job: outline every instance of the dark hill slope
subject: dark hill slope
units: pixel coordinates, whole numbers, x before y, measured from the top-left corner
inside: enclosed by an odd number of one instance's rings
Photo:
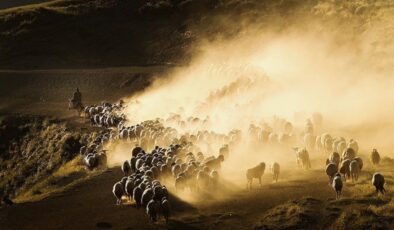
[[[0,68],[6,69],[35,68],[47,68],[96,67],[155,64],[187,60],[192,42],[207,38],[211,39],[220,33],[235,34],[244,26],[239,20],[240,16],[248,14],[255,21],[257,16],[265,16],[267,12],[278,11],[280,15],[287,15],[299,8],[311,5],[305,1],[301,4],[294,0],[274,1],[243,1],[189,0],[183,1],[179,0],[155,1],[137,0],[133,1],[119,0],[60,0],[51,2],[0,11]],[[226,18],[233,22],[231,26],[226,26],[227,22]],[[220,21],[225,23],[212,23]],[[264,19],[259,21],[264,24]]]
[[[146,65],[170,63],[184,63],[188,61],[197,43],[218,38],[230,38],[251,25],[266,28],[271,27],[279,31],[294,25],[299,29],[304,29],[314,23],[320,25],[313,27],[330,32],[335,30],[341,36],[346,36],[346,39],[338,40],[340,44],[345,40],[354,43],[361,40],[359,36],[381,33],[377,31],[367,32],[372,28],[385,28],[385,36],[377,36],[378,40],[392,36],[392,28],[387,29],[392,18],[393,3],[382,0],[372,2],[367,0],[338,1],[318,0],[207,0],[57,0],[49,2],[4,10],[0,10],[0,69],[51,68],[74,68]],[[373,47],[380,47],[376,40]],[[324,23],[336,26],[327,27]],[[377,52],[386,52],[384,49]]]
[[[1,0],[0,3],[0,9],[4,9],[9,8],[23,6],[27,5],[32,4],[40,3],[49,1],[51,0]]]

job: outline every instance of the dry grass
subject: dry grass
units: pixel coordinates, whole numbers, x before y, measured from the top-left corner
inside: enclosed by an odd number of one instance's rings
[[[10,116],[5,118],[2,123],[0,133],[1,138],[0,149],[3,153],[0,158],[5,167],[0,170],[0,192],[3,194],[8,194],[12,197],[22,193],[34,186],[39,182],[51,175],[58,169],[62,167],[67,167],[62,170],[72,169],[72,165],[63,165],[76,157],[78,153],[81,145],[89,140],[88,135],[82,135],[67,128],[64,123],[38,117]]]
[[[58,169],[51,175],[39,182],[34,185],[34,186],[15,197],[14,201],[18,203],[37,201],[41,200],[55,193],[59,193],[66,190],[72,186],[87,178],[87,174],[85,168],[81,163],[81,158],[77,157],[63,165]]]

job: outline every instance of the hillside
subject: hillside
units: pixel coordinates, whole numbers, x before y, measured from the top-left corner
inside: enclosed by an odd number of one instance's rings
[[[51,0],[3,0],[1,1],[0,2],[0,9],[5,9],[14,7],[25,6],[25,5],[41,3],[46,2]]]
[[[0,10],[0,69],[54,68],[74,68],[120,66],[172,63],[187,63],[199,42],[230,38],[237,35],[248,26],[254,25],[263,28],[272,27],[279,31],[296,24],[303,28],[312,23],[346,20],[337,28],[345,37],[350,34],[345,32],[351,30],[364,32],[370,28],[379,28],[370,23],[376,18],[381,22],[389,21],[393,4],[386,1],[369,2],[364,0],[354,1],[321,1],[315,0],[301,1],[289,0],[277,1],[273,0],[259,1],[255,0],[247,1],[233,0],[229,1],[211,0],[149,0],[126,1],[122,0],[57,0],[51,2],[4,10]],[[392,30],[387,30],[388,35],[392,37]]]

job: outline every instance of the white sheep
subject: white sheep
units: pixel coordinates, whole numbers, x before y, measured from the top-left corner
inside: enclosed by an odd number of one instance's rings
[[[274,162],[271,166],[271,171],[273,175],[273,179],[276,183],[278,180],[278,179],[280,171],[280,165],[276,162]]]
[[[333,179],[332,186],[334,190],[336,193],[336,199],[340,199],[342,192],[343,185],[342,181],[341,176],[338,172],[334,177]]]
[[[252,181],[254,178],[259,179],[260,186],[262,186],[261,179],[262,175],[264,174],[265,168],[266,167],[264,162],[261,162],[260,164],[253,168],[248,169],[246,173],[247,183],[247,189],[252,189]]]
[[[124,194],[123,185],[121,182],[118,182],[114,184],[113,189],[113,193],[117,200],[116,204],[119,205],[123,202],[122,201],[121,199]]]

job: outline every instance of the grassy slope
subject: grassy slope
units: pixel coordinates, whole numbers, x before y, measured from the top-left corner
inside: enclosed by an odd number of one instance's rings
[[[294,0],[252,0],[248,1],[232,0],[140,0],[133,1],[116,0],[58,0],[50,2],[5,10],[0,10],[0,68],[44,68],[97,67],[152,64],[172,62],[188,62],[195,43],[216,38],[228,38],[235,35],[246,26],[255,25],[264,28],[272,26],[279,30],[294,24],[306,26],[312,22],[337,22],[337,27],[325,29],[343,31],[342,36],[355,36],[349,40],[357,42],[359,36],[371,37],[371,44],[378,54],[393,59],[385,49],[394,36],[390,23],[394,10],[393,2],[384,0],[374,1],[363,0],[341,1],[315,0],[298,1]]]
[[[276,15],[278,23],[285,25],[292,20],[282,19],[283,15],[289,17],[296,14],[299,10],[311,14],[310,9],[316,4],[316,0],[310,0],[301,2],[293,0],[276,1],[272,0],[262,1],[178,0],[151,1],[141,0],[133,1],[111,0],[58,0],[53,2],[0,11],[0,68],[40,68],[116,66],[150,64],[183,61],[189,57],[193,41],[200,41],[204,39],[212,39],[218,35],[227,37],[237,34],[245,24],[258,22],[262,26],[273,24],[272,19],[268,20],[266,16]],[[242,17],[242,21],[233,20]]]

